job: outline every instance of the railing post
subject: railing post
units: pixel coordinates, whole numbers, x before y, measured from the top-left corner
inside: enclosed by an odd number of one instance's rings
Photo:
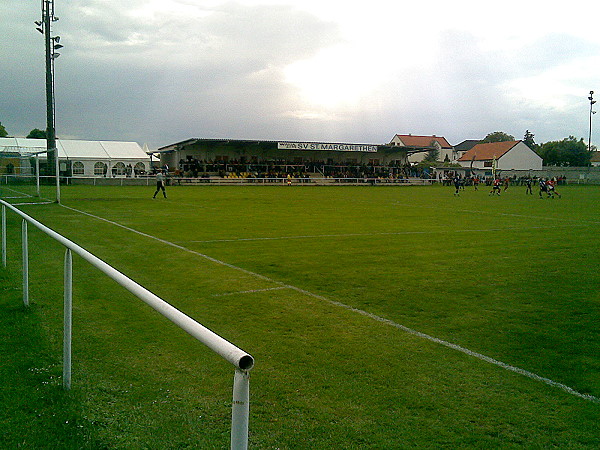
[[[2,261],[3,267],[7,267],[7,262],[6,229],[6,209],[5,205],[2,205],[2,219],[1,217],[2,225]]]
[[[25,306],[29,306],[29,284],[28,261],[28,242],[27,221],[23,218],[22,225],[22,252],[23,284],[23,302]]]
[[[69,390],[71,386],[71,353],[72,331],[72,255],[71,250],[67,248],[65,252],[64,269],[64,323],[63,346],[63,387],[65,390]]]
[[[231,439],[231,450],[246,450],[248,446],[249,403],[249,372],[246,370],[241,370],[236,367],[234,379],[233,395],[232,416]]]
[[[40,197],[40,181],[39,166],[40,168],[39,161],[39,153],[37,153],[36,156],[35,166],[36,174],[36,191],[37,197]]]

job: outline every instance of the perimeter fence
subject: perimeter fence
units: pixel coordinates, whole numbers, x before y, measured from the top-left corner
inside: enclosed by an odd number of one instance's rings
[[[253,185],[257,186],[270,185],[319,186],[364,185],[430,185],[439,181],[435,179],[413,178],[396,179],[386,178],[329,178],[307,177],[266,177],[262,178],[246,177],[198,177],[194,178],[188,177],[169,176],[166,178],[168,185]],[[123,186],[140,185],[148,186],[156,184],[156,178],[152,176],[128,177],[77,177],[61,177],[61,184],[104,186]]]

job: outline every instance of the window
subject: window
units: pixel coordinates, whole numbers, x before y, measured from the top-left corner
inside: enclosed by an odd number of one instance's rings
[[[145,173],[146,168],[144,163],[142,162],[137,162],[134,167],[134,172],[138,174],[142,174]]]
[[[113,174],[118,175],[125,175],[126,173],[126,168],[124,163],[122,162],[118,162],[114,165],[113,170]]]
[[[107,172],[107,166],[105,163],[101,162],[97,162],[94,166],[94,175],[97,176],[105,176]]]
[[[72,174],[75,175],[84,175],[85,170],[84,165],[82,162],[76,161],[78,162],[74,162],[72,166]]]
[[[484,161],[484,167],[493,167],[493,162],[491,161]]]

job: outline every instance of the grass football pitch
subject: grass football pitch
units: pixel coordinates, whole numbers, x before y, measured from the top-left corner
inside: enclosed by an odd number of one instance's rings
[[[525,187],[511,187],[500,196],[488,196],[489,188],[467,188],[455,197],[453,187],[315,186],[231,186],[167,187],[168,199],[152,199],[153,187],[98,187],[70,186],[61,188],[62,204],[24,205],[19,208],[91,252],[188,315],[254,356],[256,362],[250,377],[250,447],[272,449],[451,447],[600,447],[600,188],[588,186],[560,187],[562,198],[549,199],[525,194]],[[1,269],[0,334],[0,448],[225,448],[229,445],[233,367],[78,257],[74,257],[73,372],[71,392],[61,388],[63,248],[30,225],[29,230],[30,306],[26,309],[21,302],[21,221],[14,213],[7,212],[8,266]]]

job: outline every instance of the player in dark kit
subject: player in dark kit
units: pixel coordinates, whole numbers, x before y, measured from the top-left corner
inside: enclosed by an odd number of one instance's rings
[[[539,183],[539,189],[540,187],[539,194],[539,198],[543,198],[543,193],[547,193],[547,186],[546,181],[542,178],[540,178]]]
[[[453,180],[455,188],[455,191],[454,195],[456,196],[460,196],[459,191],[461,187],[461,181],[459,177],[457,176],[455,176]]]
[[[526,189],[526,194],[529,194],[533,195],[532,192],[532,182],[531,178],[527,178],[526,181],[527,191]]]
[[[164,197],[165,198],[167,198],[165,187],[165,183],[164,176],[162,170],[157,173],[156,179],[157,185],[156,190],[152,198],[156,198],[156,196],[161,189]]]

